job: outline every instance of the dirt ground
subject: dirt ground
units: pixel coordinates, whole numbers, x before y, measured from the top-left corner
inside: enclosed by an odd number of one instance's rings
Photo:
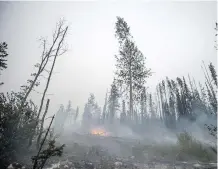
[[[157,146],[153,145],[150,142],[146,145],[148,148],[147,152],[143,150],[139,147],[145,147],[141,141],[136,139],[128,139],[112,137],[105,137],[88,135],[84,135],[74,134],[71,139],[70,137],[65,138],[63,137],[58,140],[61,143],[65,143],[66,145],[63,156],[60,158],[54,158],[50,160],[48,164],[47,169],[58,169],[62,168],[77,169],[127,169],[198,169],[213,169],[217,168],[216,161],[209,163],[198,162],[196,159],[188,157],[185,160],[179,159],[170,151],[165,153],[157,153]]]

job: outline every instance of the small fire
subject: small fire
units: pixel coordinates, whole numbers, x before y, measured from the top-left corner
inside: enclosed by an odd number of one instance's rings
[[[91,130],[91,134],[95,135],[104,136],[108,136],[108,133],[104,130],[100,128],[96,128]]]

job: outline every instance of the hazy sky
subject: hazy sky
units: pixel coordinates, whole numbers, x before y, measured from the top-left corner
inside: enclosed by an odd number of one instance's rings
[[[79,106],[81,111],[83,111],[83,106],[87,99],[90,92],[94,93],[100,105],[103,106],[106,89],[109,88],[114,76],[115,64],[115,60],[114,55],[118,53],[117,41],[114,35],[115,29],[116,16],[124,17],[131,29],[132,34],[136,43],[146,58],[146,64],[154,73],[152,77],[148,79],[147,85],[153,90],[157,83],[167,76],[171,78],[190,74],[198,80],[204,79],[201,67],[201,61],[203,60],[207,63],[212,62],[216,65],[216,52],[214,48],[215,40],[215,32],[214,28],[217,17],[216,11],[217,7],[216,1],[210,2],[144,2],[132,3],[123,1],[119,3],[111,2],[103,2],[94,2],[0,2],[0,41],[6,41],[8,44],[8,69],[4,71],[0,79],[6,83],[0,89],[4,91],[9,91],[13,90],[18,91],[20,86],[24,84],[34,70],[33,66],[40,58],[41,51],[37,40],[41,37],[51,37],[52,33],[59,18],[64,17],[69,24],[70,28],[66,39],[69,49],[67,53],[58,59],[54,72],[58,72],[52,78],[48,93],[55,94],[49,96],[51,103],[49,110],[49,114],[54,114],[61,104],[67,104],[68,100],[72,101],[73,107]],[[31,96],[39,103],[40,94],[34,93]],[[35,90],[42,92],[43,85]]]

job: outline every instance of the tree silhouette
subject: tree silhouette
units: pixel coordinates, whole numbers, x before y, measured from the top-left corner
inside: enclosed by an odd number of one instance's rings
[[[127,118],[126,111],[126,104],[124,99],[122,102],[122,112],[120,116],[120,121],[123,125],[124,124],[127,122],[126,116]]]
[[[104,123],[106,119],[107,103],[108,105],[107,91],[106,93],[105,100],[102,114],[102,122]]]
[[[6,47],[8,46],[6,42],[2,42],[1,44],[0,42],[0,68],[1,72],[2,70],[7,68],[7,63],[5,62],[7,62],[6,58],[8,55],[7,51],[5,50],[9,49]]]
[[[2,42],[1,44],[0,42],[0,73],[1,75],[1,71],[7,68],[7,62],[6,58],[8,55],[7,51],[8,47],[7,49],[7,43],[6,42]],[[5,83],[1,82],[0,85],[4,84]]]
[[[131,118],[133,118],[133,102],[134,100],[138,100],[140,97],[140,93],[143,88],[143,86],[145,83],[145,78],[149,77],[151,74],[150,69],[146,69],[145,64],[145,58],[142,53],[138,48],[132,38],[132,36],[130,33],[130,28],[124,20],[123,18],[119,17],[117,17],[116,27],[116,31],[115,35],[118,39],[119,43],[119,55],[115,56],[117,62],[116,65],[117,70],[116,73],[118,82],[121,86],[125,86],[126,91],[128,91],[129,95],[129,110]]]
[[[147,115],[146,108],[146,104],[147,98],[146,91],[145,87],[144,87],[141,93],[140,107],[141,111],[141,123],[144,124],[146,115]]]
[[[114,79],[113,83],[112,83],[109,97],[108,102],[109,111],[110,123],[113,123],[114,117],[116,113],[120,106],[118,100],[120,96],[119,95],[119,91],[117,87],[117,85],[115,79]]]
[[[211,76],[215,85],[217,86],[217,76],[215,68],[213,64],[211,63],[209,64],[209,68],[211,75]]]

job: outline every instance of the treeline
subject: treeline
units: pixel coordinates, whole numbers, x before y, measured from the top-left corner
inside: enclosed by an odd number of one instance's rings
[[[75,124],[78,118],[79,113],[79,109],[78,105],[75,111],[72,107],[72,104],[70,100],[69,100],[67,105],[66,108],[61,104],[59,109],[56,113],[56,114],[53,127],[54,134],[59,135],[61,135],[64,130],[64,126],[67,125],[71,125]]]
[[[182,77],[183,78],[178,77],[175,79],[171,79],[167,78],[159,83],[156,88],[155,94],[149,93],[144,87],[141,93],[140,98],[137,102],[134,99],[134,115],[132,118],[126,102],[128,102],[125,96],[121,94],[114,80],[109,93],[107,91],[104,106],[102,112],[99,110],[101,109],[98,105],[95,98],[94,94],[90,94],[83,113],[83,119],[85,123],[89,121],[94,116],[99,118],[99,123],[110,122],[111,124],[115,120],[119,118],[120,122],[128,124],[129,122],[133,122],[135,124],[145,124],[147,119],[158,119],[164,122],[166,126],[170,128],[174,128],[177,122],[183,119],[189,120],[190,122],[194,122],[202,113],[207,115],[216,119],[217,113],[217,95],[216,97],[217,89],[217,77],[215,68],[211,62],[208,66],[208,70],[205,66],[205,73],[207,70],[207,75],[205,74],[206,81],[204,85],[200,83],[196,84],[195,80],[193,79]]]
[[[188,75],[188,77],[178,77],[175,79],[170,79],[167,77],[156,86],[156,93],[149,93],[146,87],[146,79],[150,77],[152,74],[151,70],[146,67],[145,62],[145,58],[134,42],[133,37],[130,33],[130,28],[123,18],[117,17],[117,20],[115,28],[115,35],[117,38],[120,46],[118,54],[115,56],[117,61],[116,64],[116,70],[115,77],[111,86],[110,91],[106,93],[105,102],[101,113],[100,108],[95,100],[94,94],[90,94],[83,115],[83,124],[87,125],[91,123],[94,113],[95,115],[95,119],[94,121],[100,124],[105,123],[109,123],[113,124],[115,120],[123,124],[128,125],[131,127],[138,125],[146,125],[151,119],[160,121],[166,125],[169,129],[175,129],[181,120],[186,120],[194,123],[200,115],[204,114],[211,119],[216,119],[217,113],[217,74],[214,66],[211,62],[207,67],[203,61],[202,64],[202,72],[206,80],[204,84],[198,83]],[[212,132],[213,136],[216,132],[216,125],[205,124],[208,129]]]

